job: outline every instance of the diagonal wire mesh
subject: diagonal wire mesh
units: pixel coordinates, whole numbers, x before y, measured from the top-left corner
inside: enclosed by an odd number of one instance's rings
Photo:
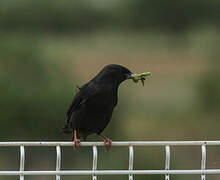
[[[68,175],[90,175],[92,178],[92,180],[98,180],[97,175],[128,175],[128,180],[134,180],[133,174],[139,175],[142,174],[148,175],[146,174],[163,174],[166,180],[171,180],[170,175],[175,174],[196,174],[201,175],[201,180],[206,180],[206,174],[220,174],[220,169],[206,169],[206,150],[207,146],[220,145],[220,141],[131,141],[127,142],[112,142],[112,146],[127,146],[129,151],[129,159],[128,170],[97,170],[97,166],[98,154],[97,146],[102,146],[105,144],[102,142],[82,142],[80,146],[91,146],[93,150],[93,166],[91,170],[61,170],[61,146],[73,146],[73,142],[0,142],[0,146],[15,146],[20,147],[20,171],[0,171],[0,176],[8,175],[13,176],[19,176],[21,180],[25,180],[25,175],[33,175],[31,176],[40,175],[52,175],[56,176],[56,180],[61,180],[61,176]],[[56,171],[25,171],[25,146],[52,146],[56,147],[56,154],[57,152],[56,161]],[[134,146],[161,146],[165,148],[165,170],[133,170],[134,162]],[[201,169],[179,170],[170,170],[170,149],[174,146],[193,146],[197,145],[201,147]]]

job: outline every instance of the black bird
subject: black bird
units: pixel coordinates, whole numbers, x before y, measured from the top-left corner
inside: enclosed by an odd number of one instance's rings
[[[63,133],[73,133],[73,139],[75,148],[79,150],[80,144],[79,138],[82,137],[85,141],[88,135],[96,133],[99,137],[103,139],[106,149],[109,149],[111,146],[111,140],[101,134],[108,124],[112,116],[113,110],[117,103],[118,99],[118,87],[124,80],[128,79],[132,79],[136,76],[128,69],[120,65],[114,64],[105,66],[92,80],[80,87],[73,100],[66,114],[67,122],[63,129]],[[140,79],[143,80],[143,78]]]

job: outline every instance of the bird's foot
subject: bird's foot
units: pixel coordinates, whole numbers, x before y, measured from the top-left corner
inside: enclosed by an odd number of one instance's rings
[[[77,150],[81,149],[80,148],[80,139],[74,139],[73,144],[74,142],[74,146],[76,149]]]
[[[80,139],[77,138],[77,132],[78,131],[74,130],[74,134],[73,139],[74,146],[76,149],[77,150],[81,149],[80,148]]]
[[[104,140],[104,145],[106,149],[106,150],[110,150],[112,145],[112,141],[111,140],[107,138],[107,139]]]
[[[108,150],[111,148],[112,142],[109,138],[106,137],[101,134],[98,134],[98,136],[104,140],[104,145],[107,151]]]

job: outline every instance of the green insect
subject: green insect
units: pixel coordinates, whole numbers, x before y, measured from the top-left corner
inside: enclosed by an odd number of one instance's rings
[[[150,76],[153,74],[150,72],[143,72],[145,73],[135,74],[135,73],[131,75],[134,82],[136,83],[140,80],[141,80],[143,87],[144,85],[144,83],[145,77]]]

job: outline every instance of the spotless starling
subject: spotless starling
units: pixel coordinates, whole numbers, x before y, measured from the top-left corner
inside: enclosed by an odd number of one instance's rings
[[[79,87],[79,91],[76,93],[68,110],[66,115],[67,119],[66,125],[63,127],[62,131],[65,133],[73,133],[73,140],[75,148],[79,150],[80,144],[80,136],[86,141],[87,136],[91,134],[96,134],[103,139],[106,149],[110,149],[112,143],[110,139],[101,134],[108,124],[112,116],[113,110],[117,103],[118,99],[118,88],[121,83],[127,79],[131,79],[135,82],[141,80],[143,85],[144,85],[145,76],[151,75],[150,72],[138,74],[135,74],[125,67],[115,64],[111,64],[106,66],[92,79],[81,87]]]

